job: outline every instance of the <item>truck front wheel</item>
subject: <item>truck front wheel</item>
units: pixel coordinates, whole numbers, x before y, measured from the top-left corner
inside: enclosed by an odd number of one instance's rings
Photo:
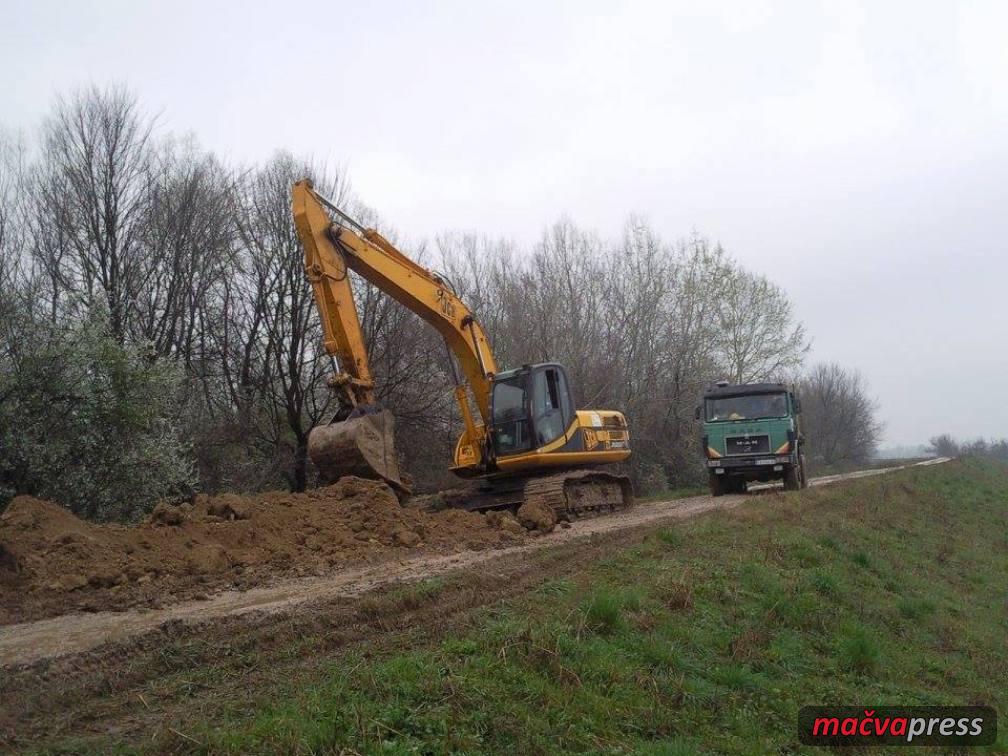
[[[709,474],[709,487],[711,495],[715,497],[722,496],[725,492],[723,484],[722,476],[718,476],[715,472],[711,471]]]
[[[796,462],[795,464],[788,466],[785,472],[784,483],[784,489],[791,491],[798,490],[803,487],[803,477],[800,462]]]

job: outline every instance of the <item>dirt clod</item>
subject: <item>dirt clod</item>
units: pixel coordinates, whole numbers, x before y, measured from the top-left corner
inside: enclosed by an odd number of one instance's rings
[[[421,539],[418,534],[410,530],[403,528],[395,532],[393,538],[396,544],[406,547],[412,547],[417,545]]]
[[[176,526],[181,525],[184,519],[183,513],[179,507],[170,505],[163,502],[158,504],[149,516],[149,522],[153,524],[161,524],[169,526]]]
[[[18,571],[17,558],[0,544],[0,570],[5,570],[13,573]]]
[[[223,494],[215,497],[210,497],[203,495],[197,496],[195,503],[194,510],[212,516],[228,520],[244,520],[250,518],[250,508],[248,500],[233,494]]]
[[[506,532],[518,535],[524,532],[522,524],[509,512],[490,511],[486,514],[488,522]]]
[[[518,510],[517,514],[519,523],[529,530],[533,530],[543,533],[550,533],[554,528],[557,521],[556,515],[552,508],[536,500],[525,501]]]

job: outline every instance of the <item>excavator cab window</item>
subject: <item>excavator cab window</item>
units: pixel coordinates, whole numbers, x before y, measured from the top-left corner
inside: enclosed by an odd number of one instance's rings
[[[532,399],[533,407],[533,426],[535,433],[537,448],[545,445],[563,435],[567,424],[565,416],[567,410],[564,399],[567,395],[566,384],[562,373],[556,366],[548,366],[537,370],[534,374]]]
[[[565,374],[560,366],[553,364],[541,364],[507,378],[495,380],[492,397],[493,437],[496,455],[502,456],[540,448],[562,437],[574,418],[573,400],[570,394]]]
[[[520,374],[508,379],[495,381],[492,394],[493,410],[494,444],[497,455],[506,455],[531,449],[532,441],[526,403],[526,374]]]

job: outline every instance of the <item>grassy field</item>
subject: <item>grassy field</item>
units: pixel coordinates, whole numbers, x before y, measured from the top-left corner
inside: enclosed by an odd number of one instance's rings
[[[645,533],[642,540],[584,568],[543,580],[532,591],[474,612],[451,632],[412,633],[409,643],[354,647],[313,659],[303,645],[291,653],[309,657],[287,679],[216,711],[210,720],[190,720],[170,748],[212,752],[509,753],[620,752],[667,754],[797,752],[796,715],[802,705],[820,703],[861,705],[986,703],[1008,713],[1008,468],[989,463],[960,461],[822,488],[754,497],[743,507]],[[358,610],[379,615],[393,604],[405,611],[438,604],[452,588],[451,581],[431,581],[370,597]],[[994,751],[1008,751],[1004,726]]]

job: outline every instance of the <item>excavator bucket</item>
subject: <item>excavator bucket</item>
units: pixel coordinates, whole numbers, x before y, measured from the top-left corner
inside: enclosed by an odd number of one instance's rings
[[[309,435],[308,453],[325,483],[331,483],[346,475],[383,480],[391,486],[401,500],[409,496],[411,490],[402,482],[394,440],[394,418],[391,412],[384,410],[314,427]]]

